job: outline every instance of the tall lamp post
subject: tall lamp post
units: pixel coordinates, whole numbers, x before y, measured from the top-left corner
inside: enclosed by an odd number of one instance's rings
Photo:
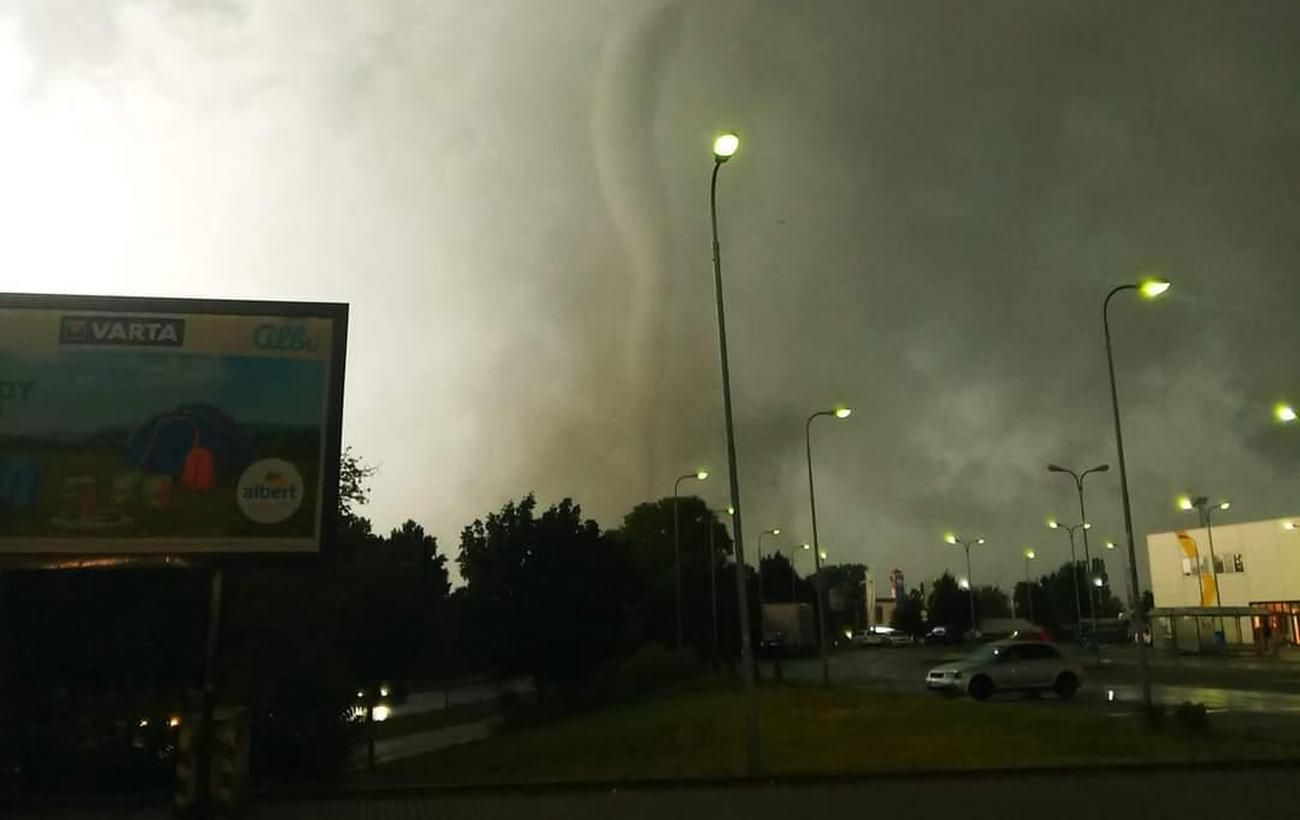
[[[1138,605],[1135,592],[1127,582],[1127,569],[1122,573],[1126,579],[1126,592],[1127,604],[1130,610],[1134,609]],[[1118,548],[1115,542],[1109,540],[1105,542],[1105,546],[1108,551],[1113,551]],[[1123,563],[1122,554],[1121,555],[1121,563]]]
[[[1216,504],[1211,504],[1205,496],[1194,497],[1184,496],[1178,499],[1178,506],[1181,511],[1197,511],[1201,526],[1207,530],[1207,540],[1210,553],[1211,573],[1214,585],[1216,598],[1215,605],[1221,611],[1222,607],[1213,537],[1212,522],[1212,514],[1215,509],[1225,511],[1230,509],[1231,503],[1225,499]],[[1220,632],[1223,630],[1223,619],[1220,611]],[[1200,571],[1198,566],[1198,576]]]
[[[1025,573],[1026,581],[1026,593],[1029,616],[1030,623],[1035,623],[1033,604],[1033,589],[1031,581],[1030,566],[1030,562],[1036,558],[1036,552],[1031,548],[1027,548],[1024,552]]]
[[[816,508],[813,463],[811,445],[811,425],[814,420],[821,417],[844,419],[851,415],[851,410],[845,406],[826,410],[816,411],[808,417],[805,427],[806,450],[808,473],[810,506],[815,564],[815,579],[817,594],[817,609],[819,642],[822,670],[823,685],[829,688],[830,682],[827,643],[827,623],[824,608],[824,583],[822,575]]]
[[[708,533],[709,564],[710,574],[712,636],[715,662],[720,655],[716,573],[715,519],[715,515],[719,520],[722,514],[730,515],[734,514],[734,509],[729,507],[725,510],[715,510],[710,508],[704,519],[707,523]]]
[[[796,545],[792,545],[790,549],[789,562],[790,560],[791,583],[791,602],[797,604],[797,573],[795,569],[795,557],[799,551],[808,551],[812,549],[811,545],[807,543]]]
[[[1072,584],[1074,588],[1076,603],[1076,633],[1081,633],[1080,627],[1083,621],[1081,602],[1079,591],[1079,580],[1075,542],[1075,532],[1081,530],[1085,531],[1091,528],[1091,523],[1084,522],[1074,525],[1064,525],[1053,519],[1048,519],[1047,526],[1052,529],[1061,529],[1066,531],[1069,537],[1072,573]],[[1076,640],[1080,636],[1076,634]]]
[[[1074,480],[1077,489],[1081,521],[1088,521],[1084,497],[1084,480],[1089,474],[1109,472],[1109,464],[1102,464],[1079,473],[1071,469],[1054,464],[1047,465],[1048,471],[1070,475]],[[1096,606],[1093,585],[1089,584],[1088,588],[1089,604],[1089,612],[1092,634],[1096,635]],[[1088,529],[1084,528],[1083,541],[1085,556],[1085,564],[1090,578],[1092,574],[1092,567],[1088,535]]]
[[[1111,300],[1118,293],[1131,290],[1136,291],[1145,298],[1154,299],[1168,291],[1171,285],[1166,279],[1153,279],[1117,286],[1108,293],[1103,302],[1103,326],[1117,450],[1128,557],[1129,580],[1136,596],[1139,586],[1130,499],[1123,442],[1122,429],[1108,311]],[[1138,668],[1144,708],[1149,710],[1152,703],[1150,674],[1146,643],[1146,615],[1139,599],[1134,609],[1135,627],[1138,638]]]
[[[973,632],[976,628],[975,589],[971,568],[970,549],[973,545],[981,545],[985,543],[985,538],[981,537],[969,540],[960,539],[954,533],[946,533],[943,540],[950,545],[960,546],[964,548],[967,568],[968,599],[970,608],[971,628]]]
[[[691,479],[703,481],[707,479],[709,475],[708,471],[702,469],[692,473],[683,475],[677,478],[674,484],[673,495],[674,558],[675,603],[676,623],[676,649],[681,651],[683,644],[682,588],[681,567],[680,530],[678,508],[678,499],[681,481]]]
[[[755,692],[755,670],[752,662],[753,650],[746,591],[742,517],[736,453],[725,318],[720,246],[718,238],[717,199],[717,182],[720,169],[739,149],[739,138],[735,133],[727,132],[716,136],[713,146],[714,163],[710,187],[710,209],[716,310],[717,316],[721,376],[731,507],[733,511],[733,537],[735,548],[735,572],[740,640],[741,667],[743,671],[747,750],[747,766],[750,776],[761,773],[761,753]]]

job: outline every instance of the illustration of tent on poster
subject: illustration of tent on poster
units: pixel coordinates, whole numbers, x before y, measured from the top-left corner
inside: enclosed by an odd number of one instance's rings
[[[119,470],[114,480],[114,501],[119,504],[141,503],[153,507],[166,507],[176,486],[192,492],[209,492],[219,483],[239,474],[251,460],[250,438],[231,417],[211,405],[194,404],[154,416],[132,433],[122,454]]]

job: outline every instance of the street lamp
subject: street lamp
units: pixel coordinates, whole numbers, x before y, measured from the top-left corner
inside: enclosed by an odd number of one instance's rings
[[[1178,499],[1178,508],[1184,511],[1197,511],[1201,526],[1207,530],[1207,539],[1210,553],[1212,578],[1214,583],[1216,599],[1216,608],[1222,610],[1221,595],[1217,573],[1217,564],[1214,548],[1212,524],[1212,514],[1215,509],[1226,511],[1230,509],[1231,503],[1225,499],[1216,504],[1210,504],[1206,496],[1192,497],[1185,495]],[[1223,620],[1220,612],[1220,631],[1223,631]],[[1201,572],[1198,565],[1198,577]]]
[[[1103,302],[1103,324],[1114,424],[1128,555],[1130,583],[1136,594],[1139,585],[1126,464],[1123,445],[1122,428],[1115,374],[1112,340],[1110,334],[1108,310],[1111,299],[1118,293],[1129,290],[1137,290],[1144,298],[1153,299],[1168,291],[1170,284],[1166,279],[1150,278],[1139,282],[1117,286],[1108,293]],[[1150,710],[1152,704],[1150,675],[1145,641],[1146,623],[1146,614],[1140,605],[1134,607],[1135,625],[1138,637],[1138,668],[1144,708]]]
[[[1138,605],[1135,592],[1130,585],[1128,591],[1128,605],[1131,613]],[[1105,546],[1108,551],[1113,551],[1117,549],[1115,542],[1109,540],[1105,542]],[[1128,573],[1125,571],[1124,574],[1127,579]],[[1122,555],[1121,553],[1121,564],[1122,562]]]
[[[815,563],[815,579],[817,595],[817,608],[819,643],[822,667],[823,685],[828,688],[830,684],[826,629],[826,618],[824,610],[824,585],[821,569],[822,555],[820,551],[816,511],[813,465],[811,446],[811,423],[819,417],[832,417],[838,419],[845,419],[852,413],[848,407],[838,407],[827,410],[816,411],[808,417],[805,427],[806,451],[808,472],[810,505]]]
[[[781,532],[780,528],[773,528],[759,532],[758,539],[757,557],[758,575],[758,595],[760,607],[760,640],[765,638],[765,623],[763,615],[764,596],[762,562],[763,558],[762,545],[764,535],[777,536]]]
[[[950,545],[960,546],[964,547],[967,569],[967,580],[969,592],[968,597],[971,621],[971,630],[974,631],[976,627],[975,594],[971,569],[970,548],[974,545],[981,545],[985,543],[985,538],[981,537],[971,540],[962,540],[952,533],[946,533],[943,540]]]
[[[734,512],[733,508],[729,507],[725,510],[715,510],[710,508],[704,520],[707,522],[708,532],[711,603],[712,635],[715,661],[720,655],[716,574],[715,522],[714,517],[719,517],[724,513],[731,516]]]
[[[727,342],[717,210],[717,181],[720,168],[739,150],[739,137],[731,131],[717,135],[713,147],[714,163],[710,187],[710,210],[716,310],[717,318],[722,392],[731,504],[733,510],[733,537],[735,548],[735,569],[741,661],[744,677],[744,699],[746,719],[747,762],[749,774],[756,775],[761,772],[761,752],[759,742],[757,704],[755,694],[755,670],[752,662],[753,651],[747,603],[740,492],[736,452]]]
[[[1054,464],[1049,464],[1047,468],[1049,472],[1067,474],[1073,478],[1076,485],[1079,503],[1081,521],[1088,521],[1084,498],[1084,480],[1089,474],[1109,472],[1109,464],[1102,464],[1080,472]],[[1096,605],[1092,587],[1089,587],[1089,611],[1092,634],[1096,635]],[[1092,566],[1087,528],[1084,528],[1083,539],[1085,555],[1085,565],[1090,576],[1092,572]]]
[[[1029,619],[1031,623],[1035,622],[1033,607],[1033,590],[1031,581],[1030,566],[1030,561],[1036,560],[1036,552],[1031,548],[1027,548],[1024,552],[1025,571],[1026,583],[1026,594],[1028,605],[1029,615]]]
[[[708,479],[709,473],[702,469],[692,473],[683,475],[677,478],[674,484],[673,495],[674,558],[675,598],[676,622],[676,648],[680,651],[683,645],[682,590],[680,541],[680,531],[678,509],[678,499],[680,484],[683,480],[693,479],[702,481]]]
[[[1074,535],[1077,530],[1089,530],[1091,525],[1085,522],[1071,526],[1063,525],[1053,519],[1048,519],[1047,526],[1052,529],[1063,529],[1068,533],[1071,553],[1072,578],[1076,602],[1076,632],[1083,622],[1081,604],[1079,592],[1079,584],[1077,560]]]
[[[1274,409],[1275,418],[1281,423],[1288,424],[1297,421],[1297,413],[1292,405],[1285,403],[1278,403]]]
[[[791,582],[791,602],[797,604],[797,573],[795,569],[795,557],[799,551],[811,551],[811,544],[803,543],[804,544],[790,545],[789,550],[789,555]]]

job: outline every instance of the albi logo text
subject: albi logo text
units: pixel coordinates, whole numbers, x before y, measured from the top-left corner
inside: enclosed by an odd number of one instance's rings
[[[185,320],[175,318],[108,316],[66,316],[61,319],[59,340],[62,345],[114,345],[180,347],[184,344]]]

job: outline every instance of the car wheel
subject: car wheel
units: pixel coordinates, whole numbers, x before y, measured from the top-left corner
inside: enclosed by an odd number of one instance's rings
[[[1062,672],[1057,678],[1053,686],[1055,693],[1062,699],[1068,699],[1072,698],[1078,689],[1080,684],[1079,680],[1073,673],[1067,672]]]
[[[968,692],[973,699],[983,701],[987,700],[992,695],[994,687],[991,678],[980,674],[971,680],[968,687]]]

